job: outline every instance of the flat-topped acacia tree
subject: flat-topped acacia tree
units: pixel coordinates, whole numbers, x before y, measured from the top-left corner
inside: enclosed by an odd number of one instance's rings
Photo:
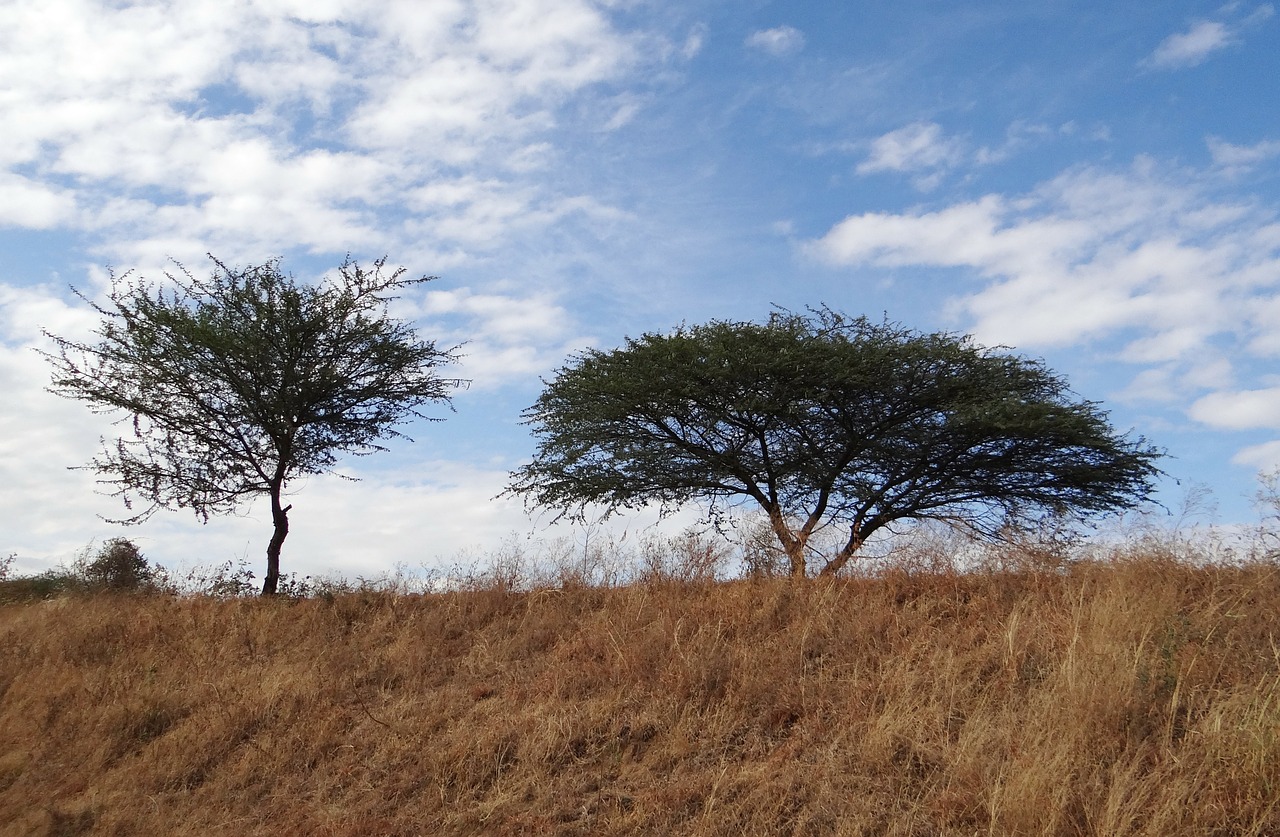
[[[525,416],[538,443],[533,461],[514,472],[508,489],[532,505],[577,517],[600,507],[606,514],[655,502],[667,510],[695,499],[717,504],[756,503],[766,514],[796,577],[808,574],[807,545],[818,528],[837,524],[848,532],[843,545],[821,568],[822,575],[839,572],[875,532],[903,520],[942,520],[992,537],[1011,524],[1025,524],[1046,513],[1082,517],[1136,506],[1152,493],[1159,450],[1114,432],[1097,404],[1077,399],[1041,362],[978,347],[966,338],[945,333],[923,334],[822,308],[804,315],[778,311],[764,324],[718,321],[640,337],[613,351],[585,350],[560,369]]]
[[[94,342],[80,342],[48,333],[57,351],[44,353],[52,366],[52,393],[87,402],[97,412],[120,413],[127,432],[104,446],[88,467],[133,511],[138,500],[146,506],[120,522],[138,523],[162,508],[189,508],[206,523],[211,514],[228,513],[260,494],[269,496],[273,523],[262,593],[277,592],[280,551],[289,530],[286,488],[297,477],[330,472],[341,453],[363,455],[384,449],[378,441],[402,435],[394,428],[411,417],[434,420],[419,411],[426,404],[451,404],[451,391],[464,382],[439,375],[439,367],[457,360],[456,353],[419,338],[411,325],[388,316],[386,304],[399,291],[435,277],[406,278],[404,268],[386,271],[383,258],[368,271],[349,258],[319,285],[301,283],[281,271],[279,259],[246,268],[232,268],[211,256],[215,267],[209,279],[199,279],[180,265],[159,284],[128,273],[113,276],[105,304],[75,292],[102,316]]]

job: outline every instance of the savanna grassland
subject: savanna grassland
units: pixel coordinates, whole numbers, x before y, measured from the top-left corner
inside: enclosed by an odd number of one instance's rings
[[[1054,569],[927,571],[890,568],[872,577],[803,582],[775,579],[514,589],[504,586],[417,595],[359,591],[301,599],[101,594],[3,605],[0,614],[0,834],[17,835],[845,834],[850,835],[1280,835],[1280,566],[1267,560],[1214,566],[1128,548]]]

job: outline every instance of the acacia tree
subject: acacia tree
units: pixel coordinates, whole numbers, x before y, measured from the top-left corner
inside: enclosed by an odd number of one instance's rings
[[[655,503],[668,510],[693,499],[707,501],[712,512],[725,503],[755,502],[766,514],[796,577],[807,574],[806,549],[815,530],[832,524],[847,528],[845,543],[822,567],[821,574],[838,573],[873,534],[901,520],[943,520],[989,536],[1047,513],[1081,517],[1136,505],[1152,492],[1160,451],[1114,432],[1096,403],[1074,399],[1065,382],[1038,361],[979,348],[967,338],[943,333],[923,334],[822,308],[804,315],[779,311],[763,324],[718,321],[640,337],[613,351],[586,350],[568,361],[524,415],[539,445],[533,461],[514,472],[508,489],[531,504],[581,518],[592,506],[608,513]]]
[[[108,301],[101,305],[74,291],[103,317],[90,344],[49,334],[58,351],[44,353],[52,366],[52,393],[88,402],[95,412],[121,412],[128,432],[108,443],[88,467],[133,511],[138,500],[144,506],[119,523],[139,523],[161,508],[190,508],[205,523],[211,514],[231,512],[259,494],[269,496],[273,523],[262,593],[277,592],[280,551],[289,531],[286,487],[300,476],[330,472],[341,453],[361,455],[384,449],[378,441],[402,435],[394,427],[410,417],[429,419],[419,409],[429,403],[450,404],[450,392],[463,382],[439,376],[436,368],[458,359],[455,353],[419,339],[411,325],[389,317],[385,306],[397,291],[435,277],[405,278],[403,268],[385,272],[385,257],[366,270],[349,258],[321,285],[301,284],[281,271],[279,259],[243,269],[233,268],[210,256],[215,265],[210,279],[198,279],[181,266],[160,285],[128,273],[112,276]]]

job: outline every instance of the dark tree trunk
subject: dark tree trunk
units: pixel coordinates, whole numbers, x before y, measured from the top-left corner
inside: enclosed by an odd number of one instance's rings
[[[273,595],[277,593],[280,574],[279,561],[281,550],[289,530],[288,513],[292,506],[281,506],[282,485],[276,485],[271,488],[270,494],[274,532],[267,549],[267,568],[262,591],[263,596]]]

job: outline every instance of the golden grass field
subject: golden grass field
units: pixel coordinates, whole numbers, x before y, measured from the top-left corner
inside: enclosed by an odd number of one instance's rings
[[[513,591],[502,587],[421,595],[357,592],[297,601],[105,594],[0,606],[0,833],[7,835],[802,835],[1280,835],[1280,565],[1264,561],[1218,567],[1120,548],[1115,554],[1053,570],[934,572],[888,569],[874,577],[799,583],[778,579]]]

